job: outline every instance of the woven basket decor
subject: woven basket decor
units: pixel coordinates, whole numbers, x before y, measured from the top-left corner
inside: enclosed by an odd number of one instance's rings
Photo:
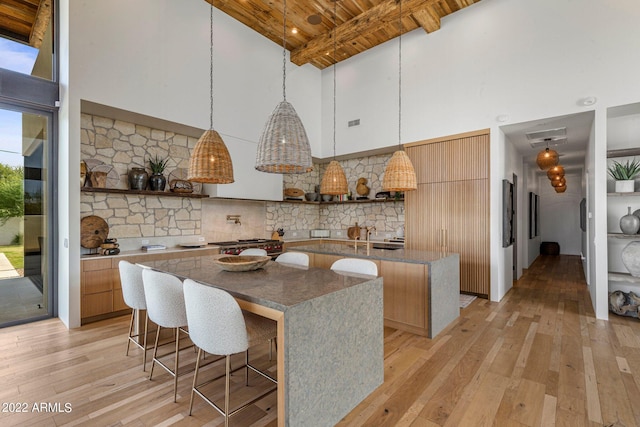
[[[382,187],[384,191],[408,191],[417,189],[416,174],[411,161],[404,150],[395,151],[386,168],[383,179]]]
[[[320,187],[320,194],[335,195],[345,194],[349,192],[347,180],[344,171],[337,160],[332,160],[329,164],[322,179]]]
[[[536,162],[538,166],[541,170],[547,170],[552,167],[558,165],[559,160],[559,156],[557,151],[547,148],[539,153],[538,153],[537,157]]]
[[[233,168],[231,158],[226,146],[217,131],[213,130],[207,130],[200,138],[197,142],[190,159],[189,169],[187,180],[197,182],[219,184],[234,183]]]
[[[263,172],[274,173],[297,174],[313,171],[311,151],[307,135],[303,125],[294,108],[288,101],[282,101],[275,109],[266,124],[259,142],[256,159],[255,169]]]

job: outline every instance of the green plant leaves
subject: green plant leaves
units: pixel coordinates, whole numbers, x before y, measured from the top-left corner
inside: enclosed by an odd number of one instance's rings
[[[610,176],[616,180],[631,180],[635,178],[640,172],[640,161],[637,161],[634,157],[633,161],[628,160],[623,164],[619,162],[614,160],[612,165],[608,167],[608,172]]]

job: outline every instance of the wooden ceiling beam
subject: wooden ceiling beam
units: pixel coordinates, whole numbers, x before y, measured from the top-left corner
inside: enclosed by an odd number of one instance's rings
[[[50,23],[52,10],[51,5],[51,0],[41,0],[36,15],[29,39],[29,44],[33,47],[39,49],[41,45],[46,31]]]
[[[359,37],[363,34],[370,34],[375,32],[388,25],[394,21],[398,21],[398,17],[399,9],[397,0],[387,0],[346,22],[336,28],[336,44],[341,45]],[[333,31],[317,37],[311,40],[299,48],[291,51],[291,62],[299,66],[309,62],[314,58],[333,48]],[[402,6],[402,12],[403,18],[412,14],[417,11],[423,10],[429,6],[437,3],[441,0],[404,0]]]
[[[441,24],[440,17],[437,12],[434,11],[432,7],[427,7],[427,8],[413,12],[412,16],[425,31],[429,33],[439,30]]]

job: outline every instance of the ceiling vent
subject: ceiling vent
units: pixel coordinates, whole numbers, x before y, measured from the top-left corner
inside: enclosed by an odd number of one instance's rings
[[[549,138],[542,140],[530,141],[530,143],[531,147],[535,148],[540,147],[553,147],[561,145],[568,143],[568,139],[565,137],[559,137],[557,138]]]
[[[568,141],[566,137],[566,126],[561,128],[549,129],[540,131],[526,132],[525,134],[527,138],[530,142],[530,145],[534,148],[542,146],[556,146],[566,144]]]

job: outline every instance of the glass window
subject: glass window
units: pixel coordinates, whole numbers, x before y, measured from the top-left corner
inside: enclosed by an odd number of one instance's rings
[[[0,326],[18,323],[28,320],[50,317],[53,313],[51,277],[52,259],[48,243],[51,237],[50,214],[51,210],[50,191],[51,177],[47,166],[51,161],[52,152],[51,131],[52,113],[29,111],[25,109],[9,109],[0,107],[0,301]]]

